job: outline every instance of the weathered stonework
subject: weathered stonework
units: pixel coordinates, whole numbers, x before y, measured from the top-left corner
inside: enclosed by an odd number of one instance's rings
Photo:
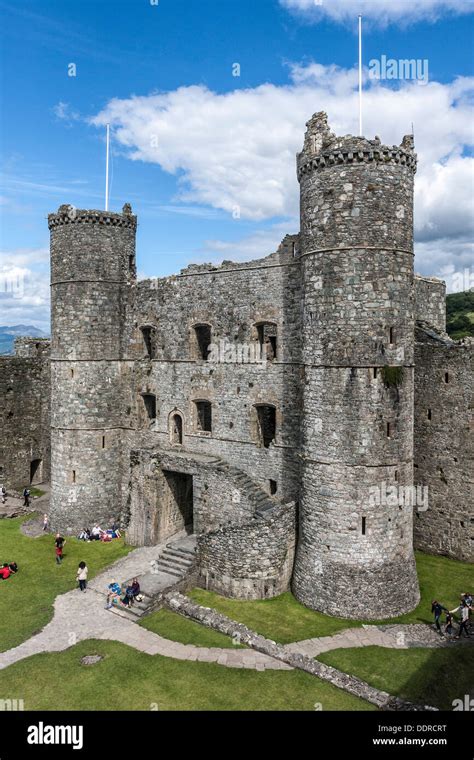
[[[413,507],[376,503],[373,496],[384,487],[409,488],[413,483],[413,427],[417,446],[415,484],[429,484],[431,509],[415,519],[418,546],[472,561],[472,533],[459,527],[469,519],[468,464],[472,443],[462,446],[470,400],[469,348],[445,343],[444,283],[413,274],[413,187],[416,159],[411,135],[398,146],[384,146],[377,140],[331,134],[325,114],[318,113],[309,121],[304,146],[296,161],[301,195],[301,233],[285,237],[275,254],[251,262],[193,265],[170,277],[137,281],[135,255],[136,218],[127,203],[120,214],[62,206],[48,218],[51,235],[52,321],[51,376],[52,528],[70,532],[98,523],[121,522],[132,545],[154,545],[183,530],[197,534],[199,583],[208,588],[238,598],[269,598],[291,586],[296,597],[311,608],[351,618],[387,618],[415,607],[419,597],[413,554]],[[436,434],[422,422],[427,397],[440,419]],[[437,382],[440,362],[453,372],[452,386],[440,394]],[[434,334],[431,340],[414,339],[415,322]],[[457,464],[462,475],[448,494],[438,466],[452,484]],[[250,361],[257,347],[267,361]]]
[[[474,562],[474,443],[473,439],[474,421],[474,339],[455,342],[421,324],[416,331],[415,357],[416,367],[415,399],[415,482],[428,488],[428,510],[417,511],[414,517],[415,547],[429,553],[442,554],[468,562]]]
[[[303,151],[297,159],[301,194],[301,228],[300,245],[303,291],[303,360],[305,371],[301,450],[303,463],[298,546],[292,587],[297,598],[309,607],[345,617],[374,619],[407,611],[417,605],[419,593],[413,554],[412,510],[373,504],[370,495],[385,482],[412,485],[413,445],[413,341],[414,319],[413,260],[413,181],[416,164],[411,138],[405,137],[401,146],[390,148],[362,138],[337,138],[328,128],[326,115],[321,113],[309,120]],[[400,380],[394,388],[384,382],[384,367],[401,367]]]
[[[7,488],[21,491],[27,486],[49,481],[50,477],[50,436],[49,432],[50,420],[50,342],[44,339],[32,338],[16,338],[15,343],[15,356],[0,356],[0,483],[5,484]]]

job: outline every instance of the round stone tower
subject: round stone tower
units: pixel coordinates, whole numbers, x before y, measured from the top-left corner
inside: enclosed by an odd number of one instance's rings
[[[301,195],[301,265],[303,288],[303,361],[305,369],[304,408],[302,419],[302,490],[300,504],[300,533],[293,582],[294,595],[309,608],[349,618],[374,619],[386,618],[413,609],[420,600],[412,545],[413,411],[414,294],[413,289],[413,190],[416,159],[411,135],[404,138],[400,146],[383,146],[378,138],[337,137],[329,130],[326,113],[317,113],[308,123],[303,150],[296,159]]]
[[[122,432],[125,416],[121,377],[126,307],[130,288],[136,277],[135,250],[136,219],[127,203],[122,214],[91,210],[79,210],[67,205],[48,217],[51,240],[52,376],[51,429],[52,483],[50,518],[53,529],[71,533],[99,522],[104,528],[119,517],[122,505]]]

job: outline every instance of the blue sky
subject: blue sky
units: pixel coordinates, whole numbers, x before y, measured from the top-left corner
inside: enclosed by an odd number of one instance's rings
[[[2,159],[0,272],[20,272],[25,282],[21,293],[0,297],[0,324],[25,322],[45,328],[48,323],[48,245],[47,214],[66,202],[82,208],[103,208],[105,171],[104,124],[110,120],[113,140],[111,208],[118,211],[127,200],[139,216],[138,261],[142,276],[163,276],[177,271],[191,262],[252,258],[270,253],[286,232],[296,232],[298,191],[293,156],[302,143],[305,122],[316,110],[327,110],[335,131],[356,131],[357,12],[364,13],[364,65],[382,56],[428,60],[429,84],[408,81],[371,82],[365,69],[365,134],[393,144],[414,126],[419,158],[416,235],[418,271],[452,279],[450,290],[463,289],[472,271],[472,116],[473,4],[462,0],[421,0],[414,2],[331,0],[315,6],[314,0],[160,0],[156,6],[149,0],[27,0],[20,3],[0,1],[1,24],[5,35],[2,53]],[[232,76],[235,63],[240,65],[240,77]],[[73,62],[77,76],[67,75]]]

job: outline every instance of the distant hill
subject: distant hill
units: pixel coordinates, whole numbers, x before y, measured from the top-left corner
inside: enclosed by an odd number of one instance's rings
[[[44,338],[49,336],[38,328],[30,325],[21,325],[5,326],[0,325],[0,355],[3,354],[11,355],[14,351],[14,338],[22,336]]]
[[[452,339],[457,340],[469,336],[474,337],[474,291],[468,291],[450,294],[446,298],[447,326],[447,331]]]

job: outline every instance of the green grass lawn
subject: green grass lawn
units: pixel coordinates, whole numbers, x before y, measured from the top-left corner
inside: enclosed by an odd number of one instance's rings
[[[372,646],[361,648],[339,649],[319,655],[318,660],[345,672],[359,677],[375,687],[419,704],[425,704],[451,711],[453,699],[463,699],[465,694],[472,694],[474,666],[474,646],[445,649],[420,649],[396,650]]]
[[[48,534],[35,538],[24,536],[20,530],[20,524],[31,516],[12,519],[0,519],[0,563],[16,561],[20,569],[18,573],[5,581],[0,580],[0,651],[4,651],[19,644],[44,627],[52,617],[55,596],[76,587],[76,574],[78,563],[83,560],[88,564],[90,579],[106,567],[129,552],[132,548],[124,546],[122,538],[108,543],[96,542],[86,543],[73,538],[67,538],[62,566],[57,566],[55,560],[54,537]]]
[[[23,699],[25,710],[213,710],[226,711],[291,710],[314,711],[318,702],[324,711],[337,710],[374,710],[372,705],[302,671],[259,671],[228,668],[212,663],[182,661],[144,654],[118,642],[88,640],[63,652],[36,655],[0,671],[0,699],[10,698]],[[80,662],[81,657],[93,654],[104,655],[104,660],[93,666],[83,666]]]
[[[213,607],[233,619],[246,625],[264,636],[283,644],[315,637],[332,635],[345,628],[360,626],[362,622],[331,617],[308,609],[302,605],[288,592],[269,600],[245,601],[228,599],[211,592],[200,589],[195,589],[188,595],[195,601],[205,606]],[[414,611],[398,617],[378,622],[432,623],[431,602],[435,597],[451,610],[457,605],[460,593],[473,589],[474,571],[473,565],[438,556],[427,555],[417,552],[416,556],[421,595],[421,602]]]
[[[142,619],[139,624],[145,628],[165,638],[184,644],[190,644],[202,647],[213,647],[237,649],[242,647],[233,643],[230,637],[208,628],[198,623],[183,617],[166,609],[163,609]]]
[[[334,634],[350,626],[358,626],[362,623],[332,617],[310,610],[302,605],[288,592],[267,600],[245,601],[228,599],[211,592],[200,589],[194,589],[188,594],[194,601],[207,607],[213,607],[229,617],[246,625],[253,630],[270,639],[283,644],[304,639]]]
[[[44,495],[45,493],[45,491],[35,487],[30,487],[30,495],[33,497],[40,497]]]

